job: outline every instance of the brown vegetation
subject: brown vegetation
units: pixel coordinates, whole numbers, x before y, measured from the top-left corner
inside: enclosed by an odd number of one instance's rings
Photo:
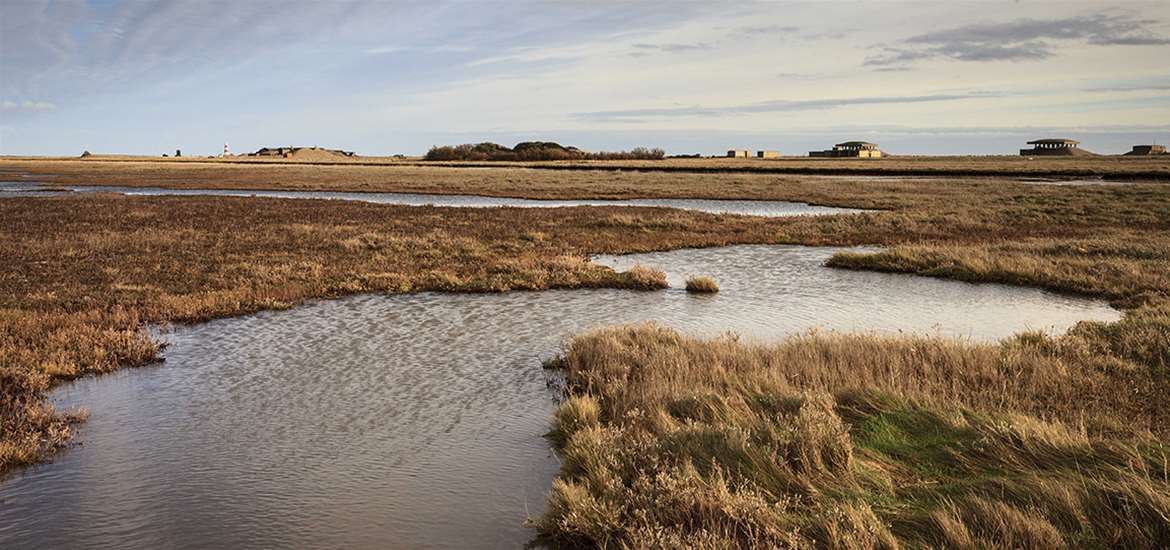
[[[1060,338],[1029,332],[995,345],[972,345],[940,338],[810,334],[770,346],[746,345],[729,338],[701,341],[652,325],[605,329],[573,339],[560,363],[566,370],[569,396],[556,411],[552,436],[562,456],[562,472],[554,483],[547,513],[535,522],[545,537],[562,545],[583,547],[770,548],[784,547],[869,548],[929,547],[980,548],[1166,547],[1170,542],[1169,414],[1163,405],[1170,379],[1141,359],[1148,349],[1170,352],[1165,330],[1170,324],[1170,308],[1152,316],[1127,318],[1128,341],[1119,346],[1098,323],[1086,323]]]
[[[171,158],[93,155],[82,160],[76,158],[0,157],[0,165],[9,165],[24,170],[54,173],[57,166],[81,163],[94,164],[148,164],[156,171],[179,170],[195,167],[246,167],[252,169],[293,165],[350,168],[381,168],[440,167],[461,168],[484,167],[496,169],[524,168],[560,171],[632,171],[707,174],[747,173],[781,175],[881,175],[967,177],[1073,177],[1126,179],[1137,177],[1170,180],[1170,156],[1023,157],[1019,156],[971,156],[929,157],[901,156],[872,159],[785,157],[764,162],[753,159],[673,157],[661,160],[563,160],[547,162],[473,161],[433,161],[420,162],[421,158],[359,156],[327,160],[311,159],[302,160],[253,157],[205,158],[193,157]]]
[[[544,172],[514,169],[490,170],[288,166],[241,167],[237,165],[98,163],[56,163],[62,180],[149,185],[191,185],[320,186],[328,182],[416,191],[453,190],[538,196],[686,196],[775,198],[887,210],[862,215],[766,220],[647,209],[487,210],[408,208],[351,203],[203,197],[136,198],[111,196],[33,197],[0,200],[0,262],[0,306],[13,311],[8,320],[29,312],[90,315],[101,335],[136,334],[142,321],[193,321],[294,304],[305,298],[369,291],[456,290],[484,291],[590,286],[628,287],[636,281],[630,275],[616,276],[584,262],[585,254],[644,251],[744,243],[794,243],[818,245],[894,245],[881,255],[835,257],[833,265],[908,271],[931,275],[1026,284],[1102,296],[1133,306],[1166,293],[1170,239],[1170,193],[1161,185],[1059,187],[1027,185],[992,180],[868,181],[740,174],[706,175],[647,173]],[[30,339],[23,328],[4,329],[4,367],[31,372],[49,372],[58,379],[139,363],[140,354],[106,348],[123,346],[116,337],[79,360],[60,359],[51,342],[69,342],[70,328],[62,328],[53,339]],[[105,313],[118,306],[135,315],[106,320]],[[49,346],[33,355],[55,358],[29,365],[27,352]],[[9,387],[43,388],[44,384],[20,384]]]
[[[713,278],[706,276],[697,276],[686,279],[685,287],[688,292],[699,293],[716,293],[720,290],[717,283]]]
[[[1170,358],[1170,188],[1162,185],[1051,187],[992,180],[859,180],[747,174],[562,172],[515,169],[74,162],[36,164],[59,175],[52,182],[474,193],[549,198],[633,196],[782,199],[883,210],[859,215],[769,220],[642,208],[454,209],[254,198],[77,196],[0,199],[0,382],[3,386],[2,468],[37,460],[67,436],[67,418],[46,410],[41,396],[51,381],[146,362],[158,352],[141,323],[197,320],[295,304],[308,297],[423,290],[483,291],[601,286],[659,286],[659,273],[617,274],[586,262],[586,255],[746,243],[888,246],[882,253],[837,255],[834,266],[1032,285],[1108,298],[1130,309],[1121,323],[1085,323],[1060,339],[1028,333],[998,345],[973,345],[937,339],[810,335],[770,347],[690,340],[657,328],[616,329],[578,339],[566,355],[572,396],[557,414],[555,438],[563,446],[566,467],[541,528],[558,540],[622,546],[722,546],[812,543],[823,546],[1146,546],[1166,543],[1166,415],[1156,406],[1165,400]],[[26,165],[3,160],[3,170]]]

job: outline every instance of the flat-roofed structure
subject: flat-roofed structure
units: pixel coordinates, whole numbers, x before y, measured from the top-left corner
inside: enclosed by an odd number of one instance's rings
[[[1080,141],[1064,138],[1046,138],[1026,142],[1034,147],[1030,149],[1020,149],[1020,155],[1025,156],[1045,155],[1054,156],[1071,156],[1092,153],[1083,152],[1079,149]]]
[[[810,151],[809,157],[828,157],[879,158],[883,156],[883,152],[879,148],[878,144],[862,141],[847,141],[833,145],[833,149],[818,151]]]
[[[1130,152],[1125,153],[1126,156],[1140,156],[1163,155],[1167,154],[1166,146],[1162,145],[1153,144],[1149,145],[1134,145]]]
[[[767,159],[772,158],[778,158],[781,156],[779,151],[769,150],[759,150],[756,154],[757,158]]]
[[[749,150],[728,150],[726,157],[730,158],[747,158],[751,155]]]

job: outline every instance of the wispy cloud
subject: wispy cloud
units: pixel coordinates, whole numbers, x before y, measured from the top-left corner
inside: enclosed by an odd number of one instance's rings
[[[798,32],[802,29],[796,26],[786,25],[760,25],[754,26],[741,27],[737,31],[739,34],[788,34]]]
[[[1087,92],[1151,92],[1170,91],[1170,83],[1163,85],[1142,85],[1120,86],[1111,86],[1088,88],[1083,90]]]
[[[47,111],[54,110],[58,107],[53,103],[46,101],[36,101],[32,100],[18,101],[5,100],[0,102],[0,110],[5,111]]]
[[[698,105],[693,106],[600,111],[577,113],[575,117],[600,121],[614,122],[621,121],[627,122],[642,118],[662,118],[720,116],[780,112],[825,110],[860,105],[905,104],[950,101],[995,97],[1000,94],[990,92],[980,92],[965,94],[943,94],[912,96],[885,96],[800,100],[775,100],[736,105],[707,107]]]
[[[635,49],[645,51],[658,51],[672,53],[676,53],[700,50],[708,50],[712,48],[711,44],[703,43],[671,43],[663,44],[641,43],[631,45]]]
[[[885,46],[883,53],[866,58],[866,63],[873,65],[895,65],[935,58],[946,58],[962,61],[1020,61],[1045,59],[1055,55],[1054,41],[1076,41],[1100,46],[1170,45],[1170,37],[1155,34],[1152,28],[1160,21],[1149,19],[1139,19],[1128,16],[1099,13],[1091,15],[1051,20],[1019,19],[1009,22],[961,26],[913,36],[894,46]]]

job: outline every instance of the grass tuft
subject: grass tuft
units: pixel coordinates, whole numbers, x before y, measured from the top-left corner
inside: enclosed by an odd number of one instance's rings
[[[621,278],[621,287],[624,288],[640,290],[657,290],[669,288],[669,284],[665,273],[661,270],[642,265],[634,265],[628,270],[620,274]]]
[[[686,289],[688,292],[699,293],[717,293],[719,289],[718,285],[713,278],[706,276],[694,276],[696,277],[691,277],[686,280]]]

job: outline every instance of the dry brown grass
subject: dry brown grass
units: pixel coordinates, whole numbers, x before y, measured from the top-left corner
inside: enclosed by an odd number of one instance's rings
[[[624,273],[624,280],[627,281],[630,288],[648,289],[663,289],[669,287],[665,273],[660,270],[639,264],[631,267],[628,271]]]
[[[576,170],[574,164],[554,164],[548,169],[531,169],[532,164],[494,164],[482,169],[463,164],[409,163],[315,165],[302,163],[257,161],[237,163],[172,161],[116,162],[69,160],[22,160],[0,159],[0,180],[5,175],[31,174],[48,183],[78,185],[158,186],[178,188],[318,190],[368,192],[466,193],[479,195],[553,199],[660,197],[720,198],[793,200],[861,207],[893,208],[931,199],[948,191],[955,198],[980,199],[957,187],[950,160],[899,161],[927,167],[922,176],[907,180],[862,180],[781,172],[769,173],[751,168],[777,164],[769,161],[730,161],[731,167],[718,160],[680,161],[676,171],[637,171],[645,163],[587,164],[588,170]],[[1112,160],[1089,166],[1075,165],[1075,160],[1053,159],[1028,164],[1039,176],[1066,171],[1122,178],[1133,171],[1165,174],[1164,180],[1170,180],[1170,158],[1148,160]],[[994,177],[998,166],[1010,173],[1015,161],[1010,158],[972,160]],[[989,177],[963,180],[968,188],[990,183],[1002,191],[1022,187]],[[885,162],[843,161],[825,174],[851,174],[850,166],[886,166]],[[811,161],[814,168],[824,161]],[[661,168],[660,161],[648,165]],[[734,167],[744,163],[746,170]]]
[[[79,162],[98,164],[149,164],[159,166],[180,166],[287,165],[405,167],[426,165],[460,168],[484,167],[493,169],[515,167],[557,170],[627,170],[716,173],[831,174],[873,174],[975,176],[1047,176],[1114,177],[1138,176],[1162,179],[1170,179],[1170,160],[1164,156],[1141,157],[1101,156],[1079,157],[965,156],[900,156],[877,159],[840,159],[791,156],[768,160],[719,158],[651,160],[519,162],[419,162],[421,158],[393,157],[350,157],[325,160],[311,159],[307,162],[296,159],[243,157],[209,159],[196,157],[171,158],[95,155],[82,160],[75,157],[50,158],[36,157],[3,157],[0,162],[57,165]]]
[[[469,193],[544,198],[690,197],[776,199],[883,209],[858,216],[769,220],[648,209],[580,208],[558,210],[413,208],[351,203],[203,197],[76,196],[0,199],[0,361],[5,387],[4,468],[39,459],[66,438],[67,418],[43,409],[43,392],[55,380],[147,361],[158,351],[140,329],[145,321],[193,321],[294,304],[306,298],[362,292],[485,291],[602,286],[659,286],[657,274],[618,275],[585,262],[586,255],[749,243],[891,246],[877,255],[839,255],[833,265],[1038,286],[1105,297],[1131,309],[1119,324],[1084,324],[1060,339],[1027,333],[1000,345],[976,346],[932,339],[884,339],[862,336],[809,336],[767,348],[691,341],[659,329],[615,330],[576,341],[568,359],[573,395],[557,413],[555,436],[567,458],[542,528],[558,540],[606,545],[697,547],[812,545],[851,548],[911,546],[1145,546],[1166,541],[1165,413],[1159,410],[1170,365],[1170,322],[1164,305],[1170,294],[1170,187],[1159,184],[1107,187],[1050,187],[991,180],[860,180],[753,174],[653,173],[399,166],[322,166],[68,162],[23,164],[4,160],[0,170],[54,171],[62,183]],[[571,357],[591,340],[598,353]]]
[[[1165,341],[1139,339],[1118,350],[1093,327],[1081,327],[1058,339],[1031,333],[994,345],[972,345],[939,338],[809,334],[769,346],[746,345],[732,339],[696,340],[654,325],[603,329],[574,339],[562,359],[570,394],[556,412],[552,436],[563,458],[546,515],[535,522],[546,538],[566,546],[746,548],[801,547],[846,548],[952,547],[963,548],[1163,547],[1170,543],[1170,472],[1167,467],[1170,415],[1162,405],[1170,379],[1137,360],[1143,347],[1170,349]],[[1162,309],[1157,322],[1170,323],[1170,309]]]
[[[687,279],[685,288],[688,292],[699,293],[716,293],[720,290],[717,283],[713,278],[706,276],[695,276]]]

